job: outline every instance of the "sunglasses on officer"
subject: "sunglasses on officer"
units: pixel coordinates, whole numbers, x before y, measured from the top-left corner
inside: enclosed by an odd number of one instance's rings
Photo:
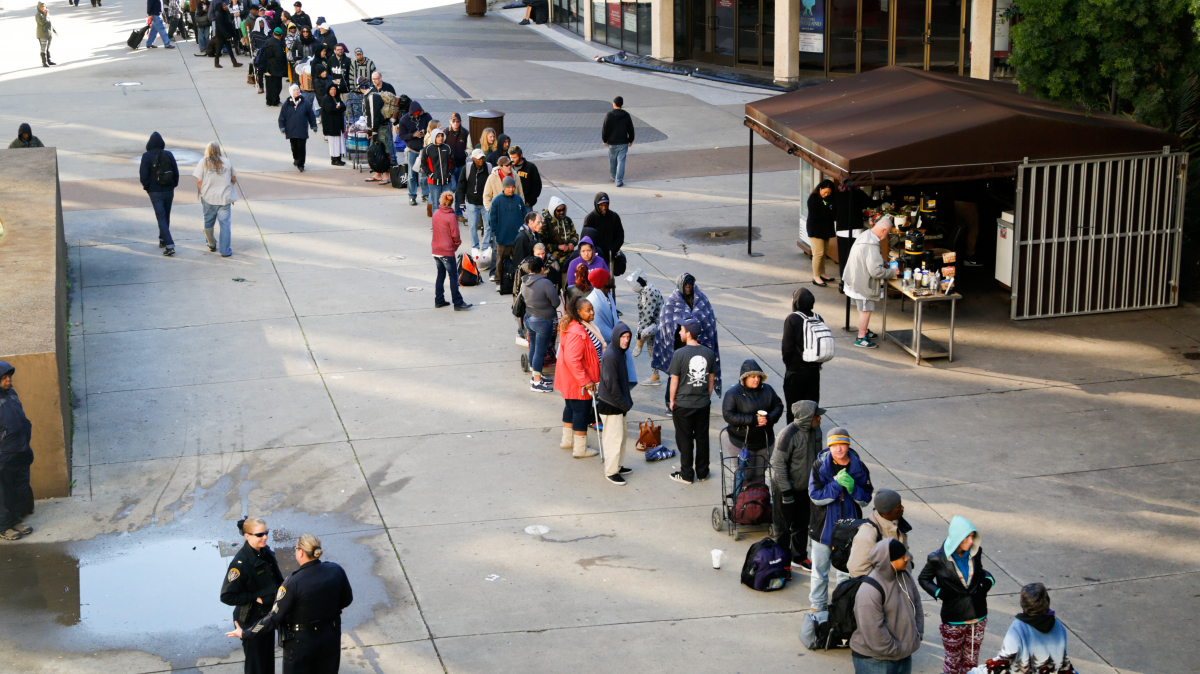
[[[271,531],[267,530],[259,533],[253,533],[245,532],[245,535],[260,538],[267,536]]]

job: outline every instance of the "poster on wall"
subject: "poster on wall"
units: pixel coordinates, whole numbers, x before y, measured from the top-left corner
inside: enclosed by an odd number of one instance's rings
[[[1007,57],[1010,52],[1010,21],[1005,15],[1011,8],[1013,4],[1013,0],[996,0],[996,11],[994,33],[994,57]]]
[[[607,4],[608,8],[608,25],[612,27],[619,28],[621,27],[621,4],[618,2],[612,2]]]
[[[637,5],[634,3],[625,3],[623,13],[623,26],[624,30],[636,33],[637,31]]]
[[[595,23],[602,24],[606,24],[606,4],[598,1],[593,3],[593,19]]]
[[[799,21],[799,52],[824,53],[824,2],[820,0],[800,0],[801,9]]]

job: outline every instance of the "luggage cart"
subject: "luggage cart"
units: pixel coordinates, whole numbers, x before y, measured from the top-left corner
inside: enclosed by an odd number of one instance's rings
[[[351,161],[352,168],[360,172],[367,167],[367,150],[370,144],[370,133],[364,130],[351,130],[346,133],[346,151]]]
[[[744,477],[745,471],[760,468],[764,471],[764,483],[767,480],[765,476],[769,466],[768,456],[751,453],[749,459],[744,462],[737,456],[730,457],[725,455],[723,437],[729,430],[725,428],[719,433],[717,450],[721,457],[721,504],[713,508],[711,516],[713,529],[719,532],[725,530],[735,541],[740,540],[742,533],[767,532],[770,536],[774,525],[769,521],[763,524],[753,525],[738,524],[733,519],[733,513],[736,502],[737,492],[746,484],[739,484],[739,471]]]

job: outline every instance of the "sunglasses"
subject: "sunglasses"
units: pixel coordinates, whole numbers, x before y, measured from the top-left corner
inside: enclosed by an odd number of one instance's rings
[[[253,536],[259,538],[266,537],[270,532],[269,530],[259,533],[247,533],[244,535]]]

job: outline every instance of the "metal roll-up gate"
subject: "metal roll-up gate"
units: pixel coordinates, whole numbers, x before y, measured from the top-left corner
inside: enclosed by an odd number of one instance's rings
[[[1165,153],[1069,162],[1024,163],[1018,166],[1012,283],[1011,319],[1019,320],[1177,306],[1187,157],[1185,152]]]

